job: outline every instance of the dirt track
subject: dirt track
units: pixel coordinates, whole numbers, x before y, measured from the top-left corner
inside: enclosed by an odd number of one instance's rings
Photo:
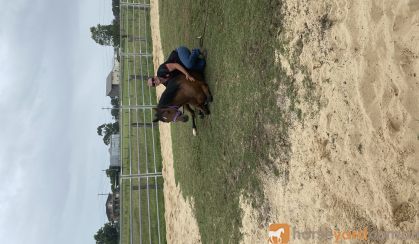
[[[287,71],[287,76],[295,78],[300,98],[304,98],[308,90],[303,84],[304,80],[311,80],[320,100],[318,106],[303,99],[299,105],[305,117],[303,122],[295,121],[290,132],[292,150],[289,173],[289,182],[283,182],[277,177],[261,176],[271,211],[269,218],[271,222],[288,223],[300,230],[317,230],[320,226],[335,229],[353,229],[367,227],[370,232],[378,230],[397,231],[412,231],[418,229],[419,189],[419,142],[418,138],[419,90],[417,75],[419,71],[419,2],[406,0],[396,1],[313,1],[287,0],[283,4],[284,37],[289,43],[289,54],[276,52],[276,66]],[[245,243],[256,243],[266,238],[266,227],[258,225],[255,217],[258,212],[243,200],[244,217],[242,231]],[[298,69],[293,69],[291,63],[297,63],[307,71],[305,75]],[[287,103],[278,98],[278,108]],[[280,168],[282,159],[272,159]]]
[[[193,213],[193,199],[184,199],[180,189],[177,185],[176,186],[173,165],[172,141],[171,136],[170,124],[160,123],[159,125],[161,146],[163,162],[164,192],[165,204],[166,235],[168,243],[200,243],[201,241],[198,225]],[[154,69],[156,70],[159,65],[164,62],[164,56],[162,51],[159,25],[158,0],[151,0],[151,9],[150,13],[151,19],[151,25],[153,45],[153,57]],[[157,96],[160,97],[165,87],[161,85],[157,89]]]

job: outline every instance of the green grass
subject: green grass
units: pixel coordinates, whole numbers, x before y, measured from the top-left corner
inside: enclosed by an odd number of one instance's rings
[[[168,54],[179,45],[186,45],[191,48],[199,46],[195,37],[202,35],[205,28],[204,47],[208,50],[207,65],[205,73],[206,79],[214,96],[214,101],[210,108],[212,113],[209,118],[197,121],[198,137],[192,137],[190,123],[177,123],[172,125],[172,133],[175,173],[176,179],[186,197],[193,197],[195,201],[195,211],[203,243],[237,243],[241,237],[239,230],[241,225],[242,213],[239,207],[239,198],[241,194],[251,200],[253,206],[260,211],[257,222],[267,227],[269,207],[265,201],[260,178],[265,174],[272,174],[280,179],[283,184],[287,184],[288,178],[290,146],[288,136],[288,128],[293,117],[303,120],[304,116],[298,106],[300,101],[297,95],[296,81],[285,73],[274,61],[276,49],[288,57],[299,53],[290,53],[285,40],[281,40],[281,1],[277,0],[246,1],[240,0],[221,1],[189,0],[169,1],[159,0],[160,24],[164,55]],[[291,63],[293,69],[303,69],[296,60]],[[285,96],[290,102],[286,105],[277,100]],[[281,158],[281,165],[277,168],[272,159]],[[307,79],[306,84],[310,87],[311,81]]]
[[[163,179],[159,178],[156,183],[154,178],[140,180],[136,178],[121,180],[121,198],[122,204],[120,221],[121,225],[121,243],[135,243],[140,243],[141,239],[145,243],[159,243],[158,228],[160,229],[160,243],[166,243],[164,212]],[[127,175],[162,171],[162,163],[158,128],[134,127],[132,123],[150,123],[153,117],[151,109],[122,109],[120,125],[121,134],[122,174]],[[121,89],[121,106],[147,105],[156,104],[156,96],[155,89],[149,89],[145,82],[145,78],[154,72],[151,57],[145,57],[133,56],[120,59],[122,72]],[[121,47],[122,53],[151,53],[152,48],[151,41],[150,17],[148,11],[130,7],[121,9],[122,34],[129,36],[122,39]],[[145,40],[136,39],[136,37],[145,37]],[[147,187],[157,185],[157,190],[153,187]]]

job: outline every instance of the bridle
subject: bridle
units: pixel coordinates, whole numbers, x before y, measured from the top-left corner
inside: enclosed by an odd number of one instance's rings
[[[168,106],[168,108],[173,109],[177,110],[176,111],[176,113],[172,121],[175,122],[176,122],[177,118],[181,115],[182,115],[182,112],[180,111],[178,106]]]

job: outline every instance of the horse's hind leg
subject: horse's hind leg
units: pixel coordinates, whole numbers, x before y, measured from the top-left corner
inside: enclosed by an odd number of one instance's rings
[[[207,103],[203,105],[204,109],[204,111],[208,116],[210,113],[210,109],[209,111],[208,103]]]
[[[207,103],[203,104],[202,104],[198,106],[197,105],[198,110],[204,114],[205,115],[209,115],[210,113],[210,111]]]
[[[193,133],[194,137],[196,134],[196,130],[197,132],[196,128],[195,117],[195,111],[188,105],[190,104],[185,104],[184,106],[186,109],[187,110],[190,112],[192,119],[192,125]]]
[[[205,114],[202,110],[198,109],[198,114],[200,118],[200,119],[204,119],[205,115]]]
[[[213,101],[213,98],[211,93],[207,84],[203,83],[201,86],[201,87],[203,91],[206,96],[206,99],[205,104],[207,104]]]

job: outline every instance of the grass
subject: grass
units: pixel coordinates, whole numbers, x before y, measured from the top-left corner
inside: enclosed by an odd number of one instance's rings
[[[186,197],[193,197],[195,201],[195,211],[203,243],[236,243],[241,239],[240,230],[242,214],[239,204],[239,196],[244,195],[260,213],[257,222],[267,227],[269,207],[266,203],[261,183],[261,177],[266,174],[272,174],[278,177],[283,184],[287,184],[288,178],[290,146],[288,136],[288,128],[292,118],[303,120],[304,116],[298,106],[296,81],[275,64],[275,49],[287,56],[299,55],[290,51],[285,40],[278,41],[281,37],[281,12],[282,2],[278,0],[245,1],[241,0],[220,1],[190,0],[166,1],[160,0],[160,25],[164,54],[168,54],[179,45],[197,47],[198,42],[194,37],[204,34],[204,47],[208,50],[207,65],[205,73],[207,81],[214,96],[214,101],[210,108],[212,112],[211,116],[197,123],[199,136],[191,137],[191,125],[178,123],[172,125],[172,131],[175,172],[176,179]],[[296,61],[291,63],[293,69],[303,68]],[[281,164],[278,168],[272,160],[281,158]],[[307,87],[313,84],[308,79],[304,81]],[[286,104],[281,103],[281,97],[290,102]]]
[[[121,243],[159,243],[159,237],[161,243],[166,243],[164,213],[163,178],[154,179],[134,178],[121,180],[121,215],[120,219],[121,233]],[[152,113],[150,109],[131,109],[121,109],[121,142],[122,174],[125,175],[152,172],[161,172],[162,168],[159,135],[157,128],[139,127],[133,126],[133,123],[150,123],[152,119]],[[121,90],[121,105],[127,107],[156,104],[156,98],[155,89],[149,89],[145,82],[145,78],[154,72],[151,57],[130,56],[120,58],[122,71]],[[148,11],[130,7],[123,7],[121,11],[122,34],[129,36],[121,41],[121,51],[128,54],[133,53],[151,53],[151,32],[149,24],[150,18]],[[145,41],[135,37],[146,37]],[[160,230],[160,238],[158,233]]]

